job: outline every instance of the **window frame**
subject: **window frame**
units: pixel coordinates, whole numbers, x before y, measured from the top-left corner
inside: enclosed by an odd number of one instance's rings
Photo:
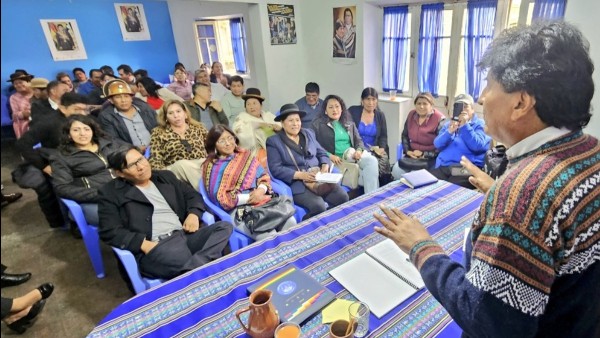
[[[224,69],[224,72],[233,75],[238,75],[246,78],[250,76],[251,71],[248,56],[248,38],[246,33],[245,20],[243,16],[239,15],[233,15],[235,16],[219,17],[206,17],[197,19],[193,24],[194,26],[194,32],[196,44],[196,51],[199,64],[207,63],[211,66],[214,61],[220,61],[223,65],[222,56],[223,56],[222,47],[220,41],[223,40],[218,26],[218,22],[223,21],[227,21],[228,26],[231,19],[239,18],[244,26],[242,30],[242,37],[245,47],[245,58],[247,71],[244,73],[238,73],[235,67]],[[201,39],[209,39],[199,36],[198,27],[203,25],[206,26],[211,25],[215,33],[214,35],[217,56],[218,60],[212,60],[212,56],[209,51],[209,56],[210,60],[208,62],[204,60],[201,49]],[[227,36],[226,39],[233,49],[231,38],[231,36]]]

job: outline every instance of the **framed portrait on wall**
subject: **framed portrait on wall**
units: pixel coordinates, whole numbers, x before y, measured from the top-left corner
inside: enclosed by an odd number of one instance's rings
[[[150,34],[144,10],[143,5],[138,3],[114,3],[117,17],[124,41],[129,41],[150,40]]]
[[[296,31],[296,25],[293,5],[273,4],[267,4],[271,41],[271,45],[296,44],[297,40]]]
[[[42,19],[40,22],[54,61],[76,60],[87,59],[87,55],[83,43],[77,24],[76,20],[72,19]]]
[[[333,8],[333,46],[332,55],[335,61],[350,61],[356,58],[356,19],[356,6],[343,7]]]

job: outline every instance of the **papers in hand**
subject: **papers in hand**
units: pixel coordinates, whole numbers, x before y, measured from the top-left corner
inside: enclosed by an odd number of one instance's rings
[[[425,169],[421,169],[415,171],[409,172],[402,175],[400,182],[414,189],[427,185],[435,183],[439,180]]]
[[[342,180],[343,174],[339,173],[327,173],[318,172],[315,176],[315,180],[320,183],[333,183],[337,184],[338,183]]]
[[[359,300],[367,304],[375,316],[380,318],[399,305],[419,290],[425,286],[418,271],[408,259],[408,255],[401,251],[393,241],[387,239],[382,242],[366,250],[367,251],[329,272],[332,276]]]

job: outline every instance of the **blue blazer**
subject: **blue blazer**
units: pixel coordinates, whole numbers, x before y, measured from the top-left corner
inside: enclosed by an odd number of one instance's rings
[[[286,145],[281,137],[287,137],[283,131],[282,131],[268,138],[266,142],[267,158],[269,169],[272,176],[284,182],[291,187],[293,194],[299,194],[304,192],[306,188],[301,180],[294,180],[293,176],[298,170],[287,149]],[[306,138],[306,148],[303,152],[299,147],[290,147],[291,152],[300,170],[306,170],[311,167],[321,166],[323,164],[331,165],[327,152],[321,146],[316,139],[314,132],[308,129],[302,128],[300,132]]]

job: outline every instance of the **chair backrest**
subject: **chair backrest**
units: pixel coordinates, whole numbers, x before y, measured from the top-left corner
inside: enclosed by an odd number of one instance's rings
[[[10,115],[9,105],[8,98],[6,95],[2,94],[1,97],[1,126],[7,126],[12,125],[13,122]]]
[[[145,149],[144,153],[144,157],[147,159],[149,159],[151,155],[151,148],[149,144]]]

